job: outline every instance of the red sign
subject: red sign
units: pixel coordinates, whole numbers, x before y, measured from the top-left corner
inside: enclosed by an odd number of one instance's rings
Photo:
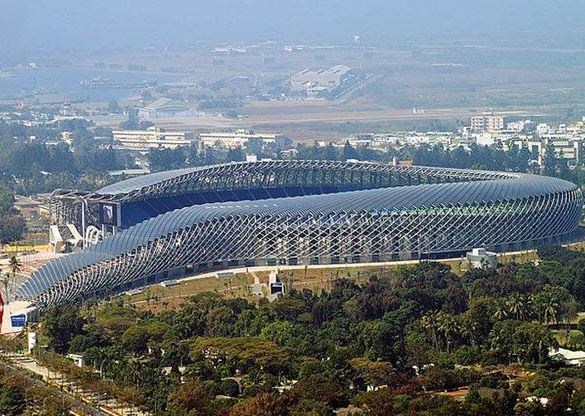
[[[4,304],[3,298],[1,292],[0,294],[0,331],[1,333],[1,328],[3,320]]]

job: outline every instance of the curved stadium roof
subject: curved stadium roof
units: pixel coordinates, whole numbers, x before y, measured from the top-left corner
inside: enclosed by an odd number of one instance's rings
[[[312,185],[306,177],[299,178],[295,176],[299,172],[303,175],[319,173],[329,174],[330,177],[316,178],[322,181],[320,184],[336,182],[341,185],[348,179],[336,176],[367,174],[392,176],[398,179],[406,177],[423,177],[432,182],[456,182],[516,178],[516,174],[499,172],[464,170],[428,167],[410,167],[394,166],[371,162],[353,162],[290,160],[270,160],[255,162],[236,162],[159,172],[128,179],[99,189],[96,194],[115,196],[119,200],[130,201],[135,199],[157,197],[163,195],[174,195],[195,190],[227,188],[231,189],[248,188],[259,185],[265,188],[272,186],[282,186],[284,182],[290,184]],[[366,189],[372,185],[366,183],[358,189]],[[279,177],[285,177],[281,183]]]
[[[419,172],[444,178],[456,177],[459,182],[403,186],[264,200],[223,202],[191,206],[165,213],[138,224],[89,248],[48,263],[31,276],[18,291],[20,297],[30,299],[41,305],[52,304],[82,296],[90,289],[98,290],[140,280],[153,271],[158,273],[192,264],[195,258],[202,262],[233,260],[245,261],[251,258],[263,258],[270,249],[241,255],[239,246],[230,248],[229,242],[244,238],[237,233],[255,233],[265,240],[254,241],[254,245],[261,246],[272,237],[262,234],[271,221],[281,221],[281,229],[290,229],[295,233],[294,227],[313,230],[320,227],[314,223],[314,218],[332,218],[340,223],[355,221],[361,227],[366,216],[370,221],[364,230],[364,236],[354,237],[361,245],[358,256],[368,249],[377,236],[371,234],[372,222],[372,216],[387,215],[405,218],[409,215],[418,215],[426,208],[480,207],[482,214],[477,216],[482,223],[464,225],[481,235],[482,241],[490,241],[492,245],[536,241],[571,233],[576,227],[582,204],[581,194],[575,185],[564,180],[524,174],[416,167],[399,169],[407,173]],[[128,180],[103,188],[97,192],[125,195],[154,187],[160,187],[210,168],[189,169],[158,173]],[[205,244],[213,245],[211,236],[204,242],[199,241],[207,228],[213,227],[219,234],[224,223],[232,223],[227,227],[229,236],[223,243],[226,253],[206,257],[197,253],[181,256],[171,252],[184,243],[188,231],[198,229],[198,233],[188,234],[194,251],[207,252]],[[446,229],[431,229],[445,217],[462,218],[462,214],[454,211],[424,214],[435,218],[417,232],[426,238],[445,239]],[[151,269],[146,266],[157,256],[168,256],[177,260]],[[495,205],[507,206],[511,214],[485,214],[485,209]],[[451,243],[453,250],[468,249],[475,243],[471,234],[463,243]],[[144,256],[144,273],[133,262],[133,256]],[[432,241],[426,247],[437,247],[436,251],[452,248]],[[235,226],[242,223],[240,219],[259,224],[255,228],[245,229],[248,225]],[[228,166],[262,166],[258,164],[232,164],[213,167],[220,170]],[[387,240],[390,229],[381,227],[377,233]],[[508,236],[490,236],[500,227]],[[290,253],[278,254],[296,258],[298,250],[289,249]],[[462,226],[455,221],[445,222],[452,229]],[[158,244],[163,244],[167,253],[152,249]],[[529,218],[525,225],[513,225],[524,223],[521,214]],[[419,241],[417,251],[426,251]],[[496,219],[509,222],[505,224],[496,223]],[[360,163],[366,167],[378,164]],[[402,233],[410,235],[402,225]],[[271,245],[282,244],[273,239]],[[115,272],[107,272],[116,264]],[[338,167],[340,162],[328,162]],[[356,165],[347,163],[346,167]]]

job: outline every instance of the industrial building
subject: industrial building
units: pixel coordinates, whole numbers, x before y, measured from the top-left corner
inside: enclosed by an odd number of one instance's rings
[[[351,68],[344,65],[338,65],[330,68],[317,71],[306,69],[291,76],[290,82],[291,92],[302,92],[308,95],[315,95],[321,92],[334,90],[348,80],[352,72]]]

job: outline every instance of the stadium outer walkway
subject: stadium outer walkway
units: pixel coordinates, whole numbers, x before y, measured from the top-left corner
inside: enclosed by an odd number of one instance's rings
[[[231,272],[235,274],[279,271],[296,270],[311,270],[353,268],[366,268],[370,267],[377,268],[383,268],[390,267],[395,268],[403,266],[415,265],[425,261],[442,263],[450,265],[467,261],[465,257],[454,257],[452,258],[412,260],[381,262],[361,263],[346,263],[334,264],[312,265],[287,265],[265,266],[246,267],[220,270],[178,278],[179,282],[215,277],[217,273]],[[505,257],[510,257],[536,254],[537,250],[526,250],[524,251],[497,253],[498,259]]]

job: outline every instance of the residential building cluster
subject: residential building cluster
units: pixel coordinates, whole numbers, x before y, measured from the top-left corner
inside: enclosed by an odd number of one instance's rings
[[[456,131],[409,131],[382,133],[363,133],[330,141],[316,141],[316,146],[344,146],[348,141],[354,148],[366,147],[382,151],[427,145],[440,145],[451,150],[460,147],[467,149],[474,145],[485,146],[498,146],[505,150],[513,148],[526,148],[530,153],[530,163],[532,167],[543,167],[548,153],[554,152],[554,158],[566,161],[566,165],[571,168],[584,162],[585,118],[575,123],[555,125],[535,122],[529,119],[508,120],[505,114],[490,111],[472,116],[468,125],[460,128]],[[297,157],[297,150],[289,138],[277,132],[260,132],[249,129],[226,129],[196,132],[151,127],[146,129],[113,129],[111,136],[101,136],[94,138],[102,147],[111,146],[115,149],[138,152],[144,154],[153,149],[171,149],[196,145],[200,149],[205,147],[228,150],[242,148],[248,153],[279,152],[280,158],[293,159]],[[80,119],[90,121],[82,116],[71,112],[66,105],[52,113],[17,109],[0,113],[0,123],[39,127],[50,126],[63,121]],[[312,72],[307,70],[302,72],[307,79],[316,74],[323,78],[323,82],[333,86],[338,84],[349,68],[335,67],[327,71]],[[63,142],[74,145],[73,132],[61,131],[60,136],[44,141],[48,146]],[[131,118],[136,120],[156,117],[144,117],[143,108],[134,111]],[[172,103],[159,101],[162,106],[155,111],[171,110]],[[33,136],[29,136],[28,141],[38,140]]]
[[[530,120],[523,120],[508,122],[503,114],[487,113],[475,117],[470,120],[470,125],[462,128],[455,132],[447,131],[431,132],[396,132],[385,134],[361,134],[346,138],[340,141],[340,147],[348,141],[353,147],[367,146],[376,150],[398,149],[406,146],[441,145],[446,148],[454,149],[461,146],[468,149],[473,145],[488,146],[501,146],[505,151],[515,147],[528,149],[531,155],[530,164],[535,167],[542,167],[548,152],[552,151],[556,159],[564,160],[569,168],[584,162],[585,117],[580,121],[569,125],[565,124],[555,125],[543,123],[535,123]],[[328,146],[328,142],[318,142],[319,145]]]

